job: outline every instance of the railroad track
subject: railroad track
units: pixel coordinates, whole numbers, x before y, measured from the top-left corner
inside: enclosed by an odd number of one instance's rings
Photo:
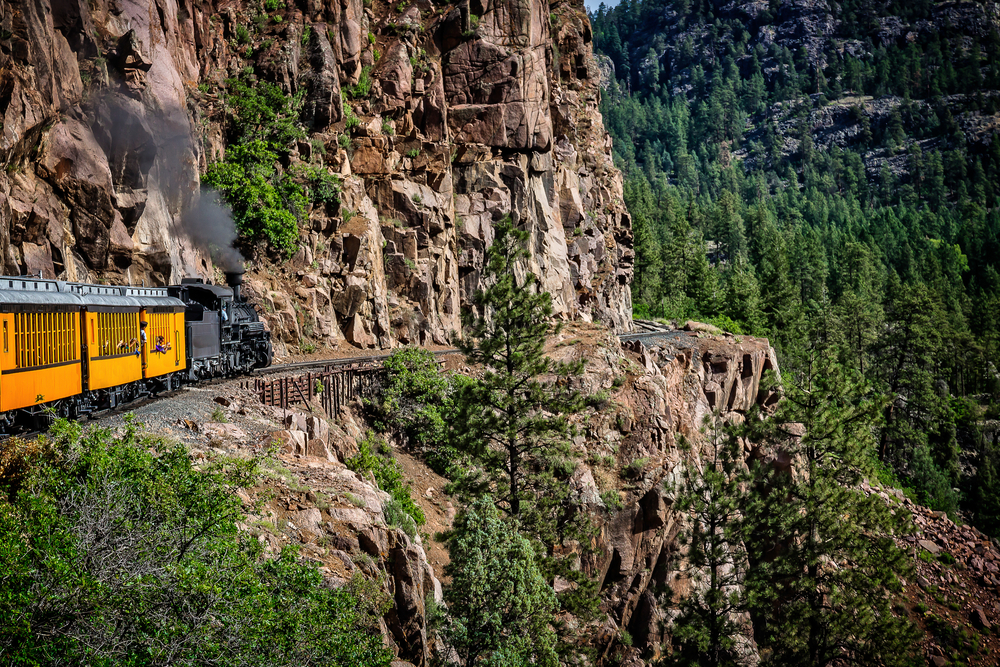
[[[633,320],[634,330],[630,332],[618,334],[618,339],[624,342],[629,341],[640,340],[672,334],[676,334],[677,330],[665,324],[649,320]]]
[[[275,365],[266,368],[254,370],[249,377],[260,377],[288,372],[305,371],[316,369],[331,370],[354,367],[358,370],[367,370],[379,365],[393,353],[340,358],[321,359]],[[173,398],[181,389],[150,396],[145,396],[129,403],[120,405],[110,409],[92,413],[86,417],[86,421],[98,421],[106,417],[129,411],[156,401]],[[634,320],[634,331],[618,334],[618,338],[623,341],[639,340],[663,335],[675,331],[667,325],[649,320]],[[215,378],[199,382],[198,386],[211,386],[232,380],[232,378]],[[459,352],[456,348],[432,352],[438,357]],[[21,437],[28,437],[42,433],[38,432],[20,433]],[[6,438],[0,434],[0,441]]]
[[[267,375],[285,372],[318,368],[334,368],[380,362],[390,357],[392,353],[385,354],[329,359],[322,359],[278,365],[274,365],[261,369],[256,369],[252,372],[253,376]],[[440,356],[460,352],[456,349],[445,349],[431,352],[436,356]]]

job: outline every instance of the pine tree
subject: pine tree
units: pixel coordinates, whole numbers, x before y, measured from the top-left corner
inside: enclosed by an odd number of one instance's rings
[[[555,633],[550,628],[557,605],[554,593],[539,571],[530,542],[520,534],[517,522],[504,519],[490,496],[482,496],[459,516],[451,533],[448,545],[450,560],[444,571],[452,580],[444,592],[447,610],[437,609],[431,618],[458,661],[445,658],[446,664],[491,667],[512,667],[520,665],[558,667]]]
[[[743,543],[742,504],[746,479],[741,445],[737,439],[726,432],[718,414],[706,419],[708,439],[700,469],[688,460],[677,488],[676,511],[691,521],[690,529],[680,535],[686,547],[684,554],[688,569],[694,573],[695,591],[680,604],[680,614],[673,624],[674,651],[664,664],[715,667],[740,664],[740,636],[747,629],[737,619],[746,609],[741,591],[747,568],[747,556]]]
[[[582,373],[582,362],[559,364],[543,353],[547,339],[561,330],[561,326],[553,322],[551,296],[540,290],[537,278],[531,272],[518,281],[520,263],[527,255],[527,233],[516,229],[508,217],[495,226],[495,240],[488,250],[483,276],[486,287],[475,295],[474,304],[479,313],[465,313],[466,335],[454,341],[469,364],[483,368],[482,377],[463,384],[455,397],[455,416],[448,434],[456,449],[469,455],[476,467],[458,482],[459,491],[469,499],[488,491],[494,495],[498,507],[547,544],[553,543],[561,526],[578,519],[568,498],[567,485],[557,479],[572,457],[569,442],[574,430],[566,416],[583,408],[585,396],[572,387],[571,378]]]
[[[746,328],[745,333],[761,333],[764,323],[759,285],[755,276],[753,269],[745,259],[741,257],[730,267],[727,277],[725,297],[726,313]]]
[[[906,619],[893,616],[891,598],[901,590],[899,576],[907,574],[908,558],[893,542],[893,537],[907,528],[902,507],[891,508],[876,494],[867,495],[861,488],[874,445],[871,425],[879,414],[883,402],[839,363],[834,351],[816,346],[806,349],[785,375],[786,389],[775,416],[762,422],[748,417],[747,436],[795,462],[795,472],[757,467],[757,488],[746,512],[753,530],[747,551],[760,556],[747,577],[747,592],[754,611],[757,642],[767,648],[767,664],[821,667],[834,664],[871,665],[903,665],[912,654],[916,631]]]
[[[662,292],[661,279],[663,268],[660,245],[653,234],[650,223],[646,216],[640,212],[636,212],[633,219],[634,246],[635,256],[635,276],[632,286],[633,302],[654,310]]]

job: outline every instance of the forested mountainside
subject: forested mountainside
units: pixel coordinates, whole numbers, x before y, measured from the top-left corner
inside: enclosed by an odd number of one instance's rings
[[[670,318],[701,317],[735,331],[769,336],[779,349],[785,371],[794,373],[799,352],[817,345],[837,347],[842,363],[890,396],[877,427],[877,456],[886,474],[937,509],[965,509],[980,527],[1000,536],[997,429],[1000,351],[1000,36],[1000,6],[993,2],[793,1],[627,0],[610,9],[602,6],[591,18],[606,80],[601,108],[613,140],[616,161],[626,174],[625,200],[634,219],[636,269],[633,293],[636,313]]]

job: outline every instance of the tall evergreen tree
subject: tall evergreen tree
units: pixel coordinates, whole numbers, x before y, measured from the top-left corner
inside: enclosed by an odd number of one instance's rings
[[[448,545],[450,561],[445,570],[451,580],[444,593],[447,609],[438,610],[434,621],[447,645],[453,650],[458,662],[445,658],[447,664],[482,667],[514,667],[524,665],[558,667],[555,635],[551,628],[556,607],[555,594],[538,569],[531,543],[520,534],[517,522],[503,517],[489,495],[483,495],[459,516],[451,533]]]
[[[574,429],[566,416],[583,408],[585,397],[569,380],[582,372],[583,363],[559,363],[544,354],[545,342],[562,328],[553,322],[551,296],[540,289],[537,278],[531,272],[518,279],[526,253],[528,234],[515,228],[508,216],[495,225],[495,240],[488,250],[483,275],[486,287],[473,298],[477,313],[466,312],[464,337],[454,340],[470,364],[483,368],[482,377],[461,385],[454,400],[456,414],[448,435],[458,450],[469,454],[475,466],[459,483],[459,490],[471,499],[488,491],[493,494],[498,507],[547,544],[553,544],[560,527],[579,518],[569,500],[566,485],[556,479],[572,456],[569,445]]]
[[[832,349],[816,346],[803,352],[797,363],[786,364],[784,396],[774,417],[761,421],[748,419],[747,437],[797,463],[794,474],[786,469],[758,467],[757,490],[746,511],[753,529],[748,551],[759,556],[747,579],[747,590],[756,618],[758,643],[765,647],[768,665],[903,665],[912,656],[916,632],[907,619],[893,615],[891,599],[902,590],[899,576],[908,573],[909,560],[892,539],[908,528],[902,507],[890,508],[876,493],[866,494],[861,487],[874,443],[869,424],[879,413],[883,401],[841,365]]]
[[[745,464],[742,459],[742,447],[737,438],[726,432],[719,416],[707,417],[705,430],[708,437],[699,466],[694,464],[690,452],[677,488],[676,510],[690,521],[689,528],[680,535],[684,546],[684,560],[694,581],[693,592],[680,604],[680,614],[673,623],[674,652],[663,662],[668,665],[710,667],[734,666],[742,663],[741,638],[748,629],[748,623],[741,622],[740,615],[746,612],[742,589],[748,563],[744,545],[742,504],[747,480]]]

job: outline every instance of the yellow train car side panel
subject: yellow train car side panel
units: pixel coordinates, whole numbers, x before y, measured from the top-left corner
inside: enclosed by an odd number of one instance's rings
[[[107,388],[142,380],[142,365],[139,353],[139,312],[122,313],[88,312],[84,314],[87,343],[88,371],[87,389],[94,390]]]
[[[21,312],[17,313],[0,313],[0,412],[35,406],[79,394],[82,390],[82,377],[76,312]]]
[[[186,369],[186,341],[185,312],[177,312],[172,314],[172,327],[174,338],[173,348],[176,368],[180,370]]]
[[[0,383],[0,411],[6,411],[29,407],[72,396],[82,392],[81,362],[77,361],[53,367],[9,371],[3,373]]]
[[[2,339],[0,339],[0,411],[2,408],[4,393],[3,388],[4,382],[3,373],[6,371],[15,367],[14,361],[15,357],[13,347],[13,316],[9,313],[0,313],[0,335],[2,335]]]
[[[141,314],[141,320],[147,322],[146,361],[145,378],[152,378],[183,370],[186,368],[184,329],[184,313],[148,312],[144,310]]]

